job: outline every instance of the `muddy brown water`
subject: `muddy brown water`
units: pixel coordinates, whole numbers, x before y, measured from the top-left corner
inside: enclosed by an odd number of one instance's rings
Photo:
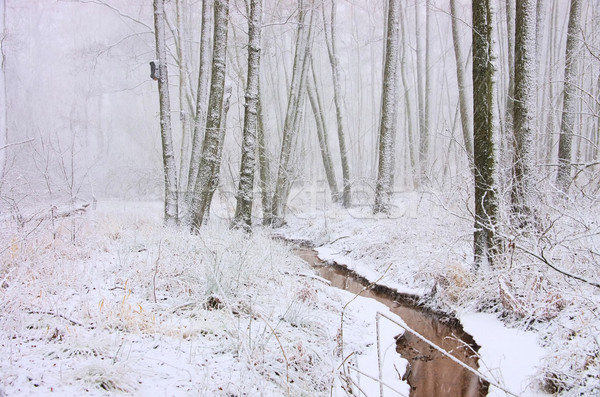
[[[295,253],[318,270],[320,276],[330,281],[332,286],[379,301],[389,307],[391,311],[402,318],[408,326],[426,338],[444,349],[458,359],[473,368],[477,368],[477,354],[478,347],[471,336],[464,331],[458,321],[443,314],[433,312],[417,305],[417,297],[403,294],[383,286],[374,286],[365,290],[365,286],[370,286],[368,281],[345,267],[337,264],[327,264],[319,259],[316,252],[309,248],[298,248]],[[411,333],[407,331],[397,341],[397,352],[404,358],[408,360],[410,365],[405,377],[411,388],[410,397],[464,397],[487,396],[488,384],[477,376],[446,357]]]

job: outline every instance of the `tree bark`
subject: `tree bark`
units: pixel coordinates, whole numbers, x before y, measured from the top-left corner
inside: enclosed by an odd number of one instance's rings
[[[419,155],[419,160],[421,172],[420,177],[421,181],[421,185],[426,185],[428,180],[430,147],[431,105],[432,96],[431,91],[432,78],[431,74],[432,70],[432,29],[431,0],[426,0],[426,23],[425,46],[425,88],[424,95],[422,100],[424,109],[423,114],[423,124],[421,128]]]
[[[307,76],[307,91],[311,107],[315,120],[318,140],[323,164],[332,199],[334,202],[339,201],[339,193],[335,177],[335,172],[333,166],[333,162],[329,148],[321,101],[316,86],[316,77],[314,69],[314,65],[311,58],[312,81],[311,76]]]
[[[208,215],[215,177],[219,178],[217,174],[221,160],[220,147],[225,131],[222,127],[223,101],[225,88],[226,54],[228,26],[229,0],[214,0],[214,37],[212,63],[211,85],[206,122],[206,133],[202,148],[202,155],[197,175],[192,204],[192,229],[196,230],[201,227]]]
[[[458,29],[456,0],[450,0],[451,15],[452,21],[452,32],[457,74],[460,116],[462,128],[463,142],[471,170],[473,166],[472,122],[469,108],[464,67],[464,58],[460,39],[461,35]]]
[[[237,195],[237,204],[233,224],[247,230],[251,230],[252,222],[253,195],[258,117],[259,84],[261,43],[262,15],[262,0],[250,0],[250,7],[249,24],[247,85],[245,97],[246,101],[245,106],[242,149],[242,154],[239,185]]]
[[[500,250],[495,231],[497,224],[497,214],[498,210],[495,175],[496,161],[494,137],[497,133],[496,106],[496,72],[494,48],[495,11],[493,7],[494,0],[474,1],[472,6],[473,22],[472,38],[473,42],[473,67],[472,74],[473,78],[474,156],[475,213],[474,232],[474,261],[476,266],[480,266],[485,258],[491,266]]]
[[[188,80],[188,68],[187,55],[185,43],[185,30],[183,22],[184,8],[183,0],[176,0],[176,31],[177,39],[176,43],[177,61],[179,72],[179,96],[180,118],[182,135],[181,142],[180,155],[179,174],[178,179],[179,185],[178,190],[179,194],[183,194],[185,203],[185,191],[187,187],[188,170],[189,164],[190,128],[191,107],[189,95]],[[188,108],[190,112],[186,111]]]
[[[323,20],[326,44],[332,72],[334,96],[334,102],[336,110],[336,114],[338,137],[342,167],[343,188],[342,199],[342,205],[347,208],[351,205],[351,191],[350,172],[348,155],[346,145],[346,135],[344,129],[344,121],[345,121],[340,82],[340,77],[339,64],[336,51],[336,38],[335,34],[336,14],[336,1],[332,0],[331,5],[331,21],[328,29],[325,16],[325,8],[324,1],[322,2]]]
[[[257,137],[258,139],[257,150],[259,161],[260,188],[261,190],[261,203],[263,214],[263,225],[268,223],[264,223],[266,219],[265,215],[271,212],[271,180],[268,149],[267,150],[265,139],[265,130],[263,117],[262,104],[261,84],[259,78],[259,96],[257,105],[258,127]]]
[[[533,196],[535,153],[535,140],[537,120],[536,114],[537,108],[537,101],[536,86],[537,82],[536,41],[536,0],[518,0],[516,11],[515,36],[514,99],[513,103],[514,149],[513,173],[515,180],[513,181],[512,200],[513,214],[517,216],[519,225],[523,226],[531,224],[533,215]]]
[[[292,144],[297,134],[300,110],[307,69],[307,56],[309,52],[312,26],[312,17],[308,25],[305,24],[307,13],[312,13],[304,3],[304,1],[299,1],[299,7],[298,24],[296,44],[291,82],[288,97],[288,101],[283,131],[282,145],[280,154],[276,185],[271,204],[271,211],[265,217],[265,223],[275,226],[283,225],[284,209],[286,203],[291,183],[290,173],[291,175],[290,162],[292,148]]]
[[[178,218],[178,198],[177,169],[172,140],[168,78],[167,57],[167,50],[165,37],[164,6],[164,0],[154,0],[154,17],[156,50],[159,66],[158,89],[159,93],[160,115],[161,135],[165,189],[164,212],[164,221],[167,226],[176,225]]]
[[[207,102],[211,66],[210,62],[211,16],[211,8],[212,0],[203,0],[202,5],[202,22],[200,44],[200,53],[198,83],[196,95],[196,107],[191,140],[192,145],[185,198],[185,207],[182,216],[183,223],[187,224],[191,224],[192,210],[192,203],[196,186],[196,181],[201,160],[202,150],[202,146],[204,139],[206,122]]]
[[[576,60],[579,41],[580,28],[581,0],[571,0],[570,6],[569,21],[566,47],[563,98],[563,106],[561,128],[559,140],[558,159],[558,171],[556,181],[557,187],[563,191],[567,191],[571,178],[571,169],[572,143],[574,132],[576,116],[576,82],[577,78],[576,74],[577,70]]]
[[[379,136],[379,149],[378,174],[375,192],[375,201],[372,213],[389,213],[390,209],[389,202],[392,195],[395,151],[394,145],[395,139],[394,121],[397,116],[397,72],[399,44],[399,18],[400,0],[390,0],[388,6],[386,43],[385,48],[385,58],[382,95],[382,105]]]
[[[6,34],[6,0],[1,0],[0,9],[0,33],[2,36],[0,39],[0,53],[1,57],[0,62],[0,192],[2,189],[7,160],[7,152],[6,148],[8,144],[7,115],[6,75],[6,55],[4,41]]]
[[[423,161],[423,148],[425,144],[425,140],[427,135],[425,129],[425,93],[423,72],[425,63],[423,59],[424,52],[422,46],[421,34],[422,30],[420,16],[420,8],[419,1],[415,0],[415,15],[416,37],[416,59],[417,97],[418,120],[419,142],[419,168],[418,173],[420,186],[424,182],[423,177],[426,171]]]
[[[407,133],[408,141],[410,162],[412,170],[412,178],[414,189],[420,189],[420,176],[418,173],[418,156],[416,152],[415,139],[415,132],[413,127],[412,110],[410,92],[410,86],[407,75],[406,58],[406,45],[402,45],[401,50],[399,64],[404,92],[407,125],[408,129]],[[401,39],[404,44],[409,42],[408,41],[405,24],[405,18],[402,7],[400,7],[400,17],[399,15],[401,34]]]

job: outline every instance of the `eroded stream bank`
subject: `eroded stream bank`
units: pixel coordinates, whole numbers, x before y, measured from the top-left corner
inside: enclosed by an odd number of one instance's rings
[[[343,266],[325,263],[319,259],[315,250],[308,248],[297,248],[294,252],[317,270],[320,276],[330,281],[332,286],[379,301],[404,320],[408,326],[430,341],[441,347],[472,368],[476,369],[478,360],[476,354],[478,347],[472,337],[463,330],[460,322],[443,314],[433,312],[418,306],[416,297],[402,294],[381,285],[366,289],[370,282]],[[397,352],[410,362],[410,366],[405,377],[411,388],[411,397],[447,396],[451,397],[462,396],[471,397],[488,395],[488,384],[476,375],[457,364],[408,331],[397,340]]]

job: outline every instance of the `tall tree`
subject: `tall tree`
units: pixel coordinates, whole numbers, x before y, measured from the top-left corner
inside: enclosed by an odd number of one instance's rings
[[[428,143],[427,131],[425,129],[426,124],[425,107],[425,92],[423,70],[425,69],[424,52],[422,42],[423,35],[427,41],[427,29],[424,36],[422,33],[421,18],[420,16],[421,12],[420,0],[415,0],[416,52],[417,101],[418,115],[419,145],[419,184],[425,183],[424,176],[426,172],[426,166],[423,164],[425,151],[425,147]]]
[[[189,153],[190,139],[189,124],[190,116],[193,115],[190,94],[188,87],[188,66],[186,46],[186,30],[183,22],[185,7],[184,0],[176,0],[176,31],[174,35],[176,38],[176,44],[177,62],[179,73],[179,101],[181,129],[181,139],[180,160],[178,181],[179,185],[178,192],[184,192],[187,187],[187,174],[189,162]]]
[[[576,60],[579,42],[581,11],[581,0],[571,0],[570,7],[565,59],[564,83],[563,92],[563,104],[561,126],[559,141],[558,158],[558,171],[556,180],[556,184],[561,190],[566,191],[570,183],[571,171],[572,142],[573,138],[576,118],[576,94],[577,72]]]
[[[200,164],[205,131],[206,122],[207,102],[211,68],[210,57],[211,53],[210,49],[211,35],[211,8],[212,0],[203,0],[202,7],[200,47],[199,68],[198,82],[196,95],[195,114],[191,139],[192,144],[187,182],[187,187],[185,197],[185,208],[182,215],[184,224],[191,224],[192,208],[192,202],[196,185],[196,181]]]
[[[334,101],[336,112],[336,116],[338,131],[338,138],[342,167],[343,186],[342,203],[343,207],[349,207],[351,203],[350,168],[346,144],[346,135],[344,131],[344,124],[345,120],[340,81],[340,76],[339,63],[336,48],[336,1],[332,0],[331,5],[331,20],[329,24],[326,22],[324,1],[322,2],[323,20],[325,36],[325,40],[331,67],[333,81]]]
[[[390,0],[388,5],[387,26],[382,96],[382,105],[379,134],[378,167],[378,174],[375,192],[375,201],[373,209],[373,213],[389,213],[389,202],[393,187],[395,148],[394,149],[395,120],[397,116],[397,99],[398,57],[400,41],[399,32],[400,0]]]
[[[312,76],[307,76],[307,91],[311,107],[315,120],[318,140],[323,164],[325,171],[326,177],[330,190],[333,201],[339,201],[339,195],[331,153],[329,149],[328,139],[323,112],[322,104],[319,93],[317,90],[316,77],[314,68],[314,64],[311,56],[311,66]]]
[[[458,88],[460,116],[463,135],[463,142],[466,153],[469,160],[469,163],[472,167],[473,155],[472,130],[471,117],[469,109],[464,66],[464,58],[461,41],[461,36],[458,25],[458,21],[456,0],[450,0],[450,4],[452,20],[452,32],[456,65]]]
[[[515,0],[505,0],[506,23],[507,37],[506,41],[507,45],[507,66],[508,84],[506,88],[505,101],[504,117],[501,123],[501,135],[499,151],[501,158],[499,160],[503,165],[511,162],[514,156],[514,144],[512,144],[514,139],[514,124],[513,120],[514,104],[515,74],[515,13],[516,5]],[[511,178],[507,174],[506,178]]]
[[[418,157],[415,146],[415,132],[413,128],[412,110],[410,94],[410,90],[411,86],[408,80],[407,74],[406,57],[406,45],[401,45],[399,64],[402,82],[404,89],[404,101],[406,110],[407,132],[409,158],[412,170],[412,179],[414,188],[418,189],[420,185],[420,176],[418,173]],[[400,7],[400,21],[401,41],[404,43],[408,43],[407,30],[405,26],[405,18],[402,7]]]
[[[433,50],[432,45],[432,31],[433,27],[432,14],[432,7],[431,0],[426,0],[426,23],[425,46],[425,88],[423,100],[424,111],[423,116],[423,124],[421,128],[419,155],[419,160],[421,172],[421,184],[426,184],[428,178],[427,174],[429,169],[429,158],[431,133],[432,115],[431,105],[432,101],[432,96],[431,92],[433,79],[432,78],[432,54]]]
[[[1,0],[0,9],[0,52],[1,56],[0,63],[0,190],[1,190],[6,164],[7,155],[6,154],[6,146],[8,143],[7,129],[6,86],[5,62],[6,63],[5,41],[4,40],[6,36],[6,0]]]
[[[160,111],[161,139],[162,145],[163,164],[165,187],[164,214],[164,222],[168,225],[173,225],[177,224],[178,214],[178,199],[177,170],[172,139],[170,111],[167,58],[167,51],[165,35],[165,25],[164,0],[154,0],[154,19],[155,31],[156,51],[158,62],[158,84]]]
[[[485,257],[491,265],[499,249],[496,233],[498,207],[496,189],[496,159],[494,138],[498,131],[496,111],[496,72],[494,48],[495,26],[495,11],[494,6],[495,0],[473,1],[472,8],[473,28],[472,32],[473,52],[473,109],[475,209],[474,234],[474,259],[476,266],[482,264]]]
[[[207,216],[212,196],[214,181],[217,176],[221,159],[220,150],[225,131],[222,127],[225,84],[227,38],[228,28],[229,0],[214,0],[214,34],[211,83],[206,122],[206,132],[202,147],[202,154],[195,185],[192,206],[192,228],[197,229],[202,226]]]
[[[245,106],[240,177],[237,195],[237,204],[233,223],[250,231],[252,221],[253,190],[254,184],[255,159],[257,148],[256,142],[258,122],[259,80],[260,66],[261,44],[262,14],[262,0],[250,0],[250,12],[248,22],[248,58],[247,83],[245,97]]]
[[[535,154],[535,140],[537,119],[536,114],[537,101],[536,86],[537,79],[536,44],[536,16],[537,0],[519,0],[516,8],[515,39],[514,96],[513,107],[514,147],[512,204],[514,214],[518,216],[520,224],[527,224],[531,222],[533,193]]]
[[[276,184],[271,204],[271,212],[265,215],[265,223],[277,226],[283,223],[284,211],[291,183],[290,173],[291,175],[290,163],[292,152],[292,144],[296,137],[300,120],[301,108],[308,65],[307,59],[309,54],[312,26],[312,13],[303,0],[299,0],[299,4],[297,33],[292,75],[288,96],[287,107],[283,129],[283,133]],[[306,22],[307,14],[311,16],[308,24]]]
[[[257,131],[257,151],[258,157],[260,182],[259,182],[261,193],[261,205],[263,214],[268,214],[271,210],[271,180],[269,160],[268,149],[267,151],[265,136],[265,130],[261,100],[262,97],[261,92],[261,83],[259,78],[258,94],[259,92],[257,107],[257,122],[258,120]],[[263,217],[263,223],[267,218]]]

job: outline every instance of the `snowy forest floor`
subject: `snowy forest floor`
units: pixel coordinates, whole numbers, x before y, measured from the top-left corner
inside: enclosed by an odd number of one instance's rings
[[[250,236],[228,228],[228,222],[215,220],[198,235],[161,226],[161,203],[100,202],[97,210],[89,210],[86,214],[48,220],[46,212],[34,213],[22,229],[3,228],[0,274],[0,395],[102,395],[125,394],[144,396],[281,396],[345,395],[343,388],[354,382],[371,395],[378,393],[378,385],[357,370],[377,377],[375,314],[387,307],[365,298],[355,299],[351,307],[342,307],[355,296],[332,288],[292,251],[289,245],[273,240],[269,230],[257,230]],[[398,379],[397,369],[401,374],[407,363],[396,354],[386,354],[382,370],[397,380],[391,386],[406,394],[409,386]],[[401,334],[402,328],[388,324],[380,332],[387,343],[384,350],[394,352],[394,336]]]
[[[373,216],[369,203],[348,209],[330,205],[306,211],[307,203],[316,201],[313,194],[297,195],[292,204],[287,226],[280,231],[285,237],[310,241],[316,246],[321,258],[345,265],[370,280],[408,293],[421,295],[423,305],[454,314],[482,348],[480,364],[481,371],[518,395],[543,395],[549,391],[564,395],[600,395],[600,320],[599,315],[600,289],[592,284],[600,281],[600,209],[595,196],[584,195],[575,201],[553,202],[548,197],[537,214],[543,232],[522,232],[505,227],[510,243],[502,260],[492,269],[485,267],[475,272],[472,266],[473,221],[468,211],[467,199],[457,201],[458,191],[444,194],[408,192],[395,195],[390,214]],[[576,275],[589,283],[562,274],[555,269]],[[490,394],[505,395],[492,387]]]
[[[258,228],[249,236],[228,228],[227,204],[216,205],[211,223],[198,234],[161,227],[161,203],[100,202],[97,209],[76,216],[48,217],[48,211],[27,213],[21,226],[7,215],[0,238],[0,395],[82,395],[106,395],[118,393],[148,396],[223,395],[343,395],[354,381],[369,395],[379,395],[378,385],[358,370],[377,377],[375,312],[387,310],[380,303],[355,298],[350,294],[330,287],[285,244],[272,239],[273,235],[313,242],[323,260],[336,260],[371,280],[405,292],[420,294],[425,305],[457,315],[481,347],[480,370],[518,395],[543,395],[539,386],[549,378],[564,389],[562,395],[594,395],[600,388],[598,289],[558,273],[524,251],[543,252],[563,269],[591,280],[600,280],[597,258],[599,215],[595,204],[569,212],[563,208],[555,219],[548,213],[552,226],[543,247],[527,245],[531,239],[514,235],[514,245],[519,247],[501,267],[472,271],[472,224],[460,203],[429,193],[398,193],[391,215],[372,216],[368,204],[347,210],[332,204],[317,205],[313,193],[293,195],[285,227],[273,230]],[[406,363],[395,354],[386,354],[382,369],[396,390],[407,394],[408,386],[396,378]],[[393,337],[403,332],[401,327],[388,325],[383,331],[386,351],[393,351]],[[491,395],[505,395],[492,387]]]

